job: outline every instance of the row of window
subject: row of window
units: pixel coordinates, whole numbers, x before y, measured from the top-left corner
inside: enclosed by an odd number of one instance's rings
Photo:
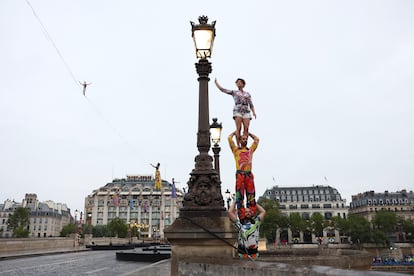
[[[293,204],[289,205],[280,205],[279,208],[282,209],[287,209],[288,206],[290,210],[291,209],[298,209],[298,207],[301,209],[307,209],[311,208],[315,209],[326,208],[324,209],[330,208],[334,208],[332,204],[322,204],[322,206],[321,208],[321,204],[302,204],[298,205],[296,204]],[[344,204],[342,203],[341,205],[337,204],[336,203],[336,208],[345,208]]]
[[[301,215],[302,219],[307,220],[309,220],[311,217],[311,213],[307,212],[305,212],[301,213]],[[325,219],[331,219],[333,217],[333,213],[331,212],[326,212],[322,214]],[[342,213],[343,218],[347,217],[346,216],[346,213]],[[337,216],[340,217],[341,217],[341,213],[337,213]],[[318,212],[313,212],[316,213],[320,213]]]
[[[141,206],[161,206],[161,201],[159,200],[155,200],[151,201],[145,200],[140,202],[137,200],[119,199],[114,198],[116,199],[106,200],[99,200],[98,202],[98,206],[102,207],[103,206],[112,206],[114,205],[119,206],[117,205],[124,206],[132,206],[136,207]],[[172,205],[171,200],[165,200],[164,202],[164,206],[170,206]],[[88,206],[94,207],[94,203],[90,201]]]
[[[116,211],[118,208],[120,212],[127,212],[129,208],[130,210],[130,212],[137,212],[140,210],[143,212],[147,211],[148,212],[151,207],[152,212],[158,211],[162,210],[160,206],[147,206],[135,207],[131,208],[130,206],[123,206],[117,207],[112,206],[107,208],[107,209],[110,213],[112,211]],[[106,209],[103,207],[98,207],[98,211],[102,211]],[[165,209],[169,209],[170,206],[166,206],[167,208]]]
[[[42,230],[40,224],[38,227],[37,227],[40,232]],[[47,225],[44,225],[44,229],[43,230],[46,231],[47,231]],[[33,226],[33,231],[36,231],[36,226]]]
[[[351,205],[354,206],[362,206],[369,205],[367,206],[376,205],[409,205],[410,203],[411,202],[407,199],[403,199],[399,198],[401,199],[384,199],[386,200],[380,199],[374,199],[362,200],[351,202]]]
[[[307,189],[302,190],[298,189],[295,189],[291,190],[278,190],[268,191],[268,195],[272,195],[272,191],[274,195],[285,195],[283,194],[290,195],[296,195],[296,194],[300,195],[304,194],[302,195],[310,194],[308,195],[316,194],[314,195],[318,194],[323,195],[323,194],[328,195],[334,195],[338,194],[336,190],[324,189],[326,190],[320,189],[311,189],[305,190]]]
[[[37,223],[41,223],[39,224],[43,223],[43,219],[42,218],[38,218],[39,219],[37,220],[37,218],[34,218],[32,220],[32,224],[33,222],[34,224],[38,222],[37,221],[39,222]],[[47,224],[48,222],[48,218],[44,218],[44,223]]]
[[[170,212],[152,212],[151,217],[154,218],[159,218],[165,216],[169,217],[170,216]],[[113,218],[117,217],[117,213],[115,212],[108,212],[108,218]],[[128,217],[128,213],[120,212],[119,215],[119,217],[124,218]],[[138,213],[131,213],[130,212],[129,217],[134,218],[138,218]],[[103,212],[98,212],[97,215],[98,218],[103,218]],[[141,217],[146,217],[145,213],[141,215],[143,216]]]
[[[392,211],[398,212],[398,211],[404,211],[404,208],[401,207],[400,210],[397,209],[399,208],[395,207],[394,210],[391,209],[393,208],[380,208],[380,210]],[[370,208],[370,212],[374,212],[373,211],[377,212],[377,208]],[[408,209],[407,207],[407,211],[410,211],[409,207]]]
[[[298,202],[302,201],[304,202],[323,201],[341,201],[340,197],[338,194],[336,197],[332,197],[328,195],[326,197],[325,195],[317,196],[310,195],[308,196],[276,196],[275,200],[282,202]]]

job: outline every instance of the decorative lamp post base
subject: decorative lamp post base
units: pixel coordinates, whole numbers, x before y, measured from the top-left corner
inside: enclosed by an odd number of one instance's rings
[[[179,270],[180,262],[187,262],[193,258],[214,260],[214,263],[220,264],[222,261],[233,259],[234,253],[234,246],[236,245],[237,231],[227,216],[227,212],[222,212],[221,216],[217,216],[217,214],[211,215],[204,211],[189,211],[186,216],[180,215],[171,226],[164,230],[172,249],[171,270],[171,276],[180,275]],[[205,216],[191,216],[196,214]]]

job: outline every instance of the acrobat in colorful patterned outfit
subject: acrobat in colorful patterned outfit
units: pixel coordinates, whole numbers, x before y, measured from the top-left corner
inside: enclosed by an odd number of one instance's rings
[[[232,96],[235,104],[233,110],[233,118],[236,117],[240,117],[250,119],[252,118],[250,111],[250,108],[254,110],[254,106],[251,99],[251,95],[249,92],[245,91],[235,90],[223,89],[221,91]]]
[[[247,202],[246,203],[246,207],[250,208],[253,214],[256,212],[255,189],[254,180],[254,176],[251,170],[252,166],[253,153],[257,149],[259,141],[258,137],[250,133],[248,134],[255,140],[249,149],[247,146],[247,137],[245,137],[246,141],[242,145],[240,148],[236,146],[233,140],[233,136],[235,135],[235,131],[229,135],[228,140],[229,144],[234,156],[236,165],[236,205],[239,219],[243,222],[245,217],[244,208],[244,197],[246,193]]]
[[[254,259],[258,257],[258,250],[259,230],[261,222],[259,215],[254,218],[250,218],[242,224],[238,218],[235,222],[235,227],[239,230],[238,241],[238,251],[239,257],[243,259],[249,257]]]
[[[156,169],[155,174],[155,178],[154,182],[155,186],[155,189],[160,190],[162,186],[162,182],[159,169],[160,165],[160,163],[156,163],[158,164],[155,166],[151,164],[151,166],[155,168]]]

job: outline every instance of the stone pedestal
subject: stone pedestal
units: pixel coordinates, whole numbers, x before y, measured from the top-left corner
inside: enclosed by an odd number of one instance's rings
[[[237,231],[228,217],[225,211],[213,214],[206,211],[195,211],[193,212],[181,212],[179,217],[175,220],[173,224],[165,230],[165,235],[172,247],[171,268],[171,276],[180,275],[179,268],[179,263],[191,259],[197,258],[208,259],[218,264],[225,260],[232,259],[237,237]]]

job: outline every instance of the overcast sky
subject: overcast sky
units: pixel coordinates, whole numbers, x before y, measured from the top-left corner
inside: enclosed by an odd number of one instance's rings
[[[369,190],[383,191],[414,190],[414,1],[389,0],[353,1],[246,1],[242,0],[178,1],[163,0],[145,1],[108,1],[0,0],[0,203],[9,198],[21,202],[26,193],[36,193],[40,201],[50,200],[67,204],[72,210],[83,209],[85,197],[114,178],[124,178],[128,174],[153,174],[154,170],[149,164],[159,162],[162,178],[169,181],[174,177],[179,188],[186,187],[198,151],[196,146],[198,118],[198,82],[194,64],[196,60],[189,21],[196,21],[200,15],[207,15],[211,21],[216,20],[217,34],[211,59],[213,70],[209,86],[210,120],[215,116],[223,125],[222,147],[220,163],[223,194],[226,189],[234,190],[235,164],[226,140],[227,135],[235,129],[232,117],[233,99],[215,88],[214,77],[226,88],[235,89],[234,81],[239,77],[245,78],[257,112],[257,119],[252,121],[250,131],[261,138],[253,163],[257,195],[274,186],[297,186],[328,185],[337,188],[349,205],[352,195]],[[90,83],[84,98],[79,81]]]

